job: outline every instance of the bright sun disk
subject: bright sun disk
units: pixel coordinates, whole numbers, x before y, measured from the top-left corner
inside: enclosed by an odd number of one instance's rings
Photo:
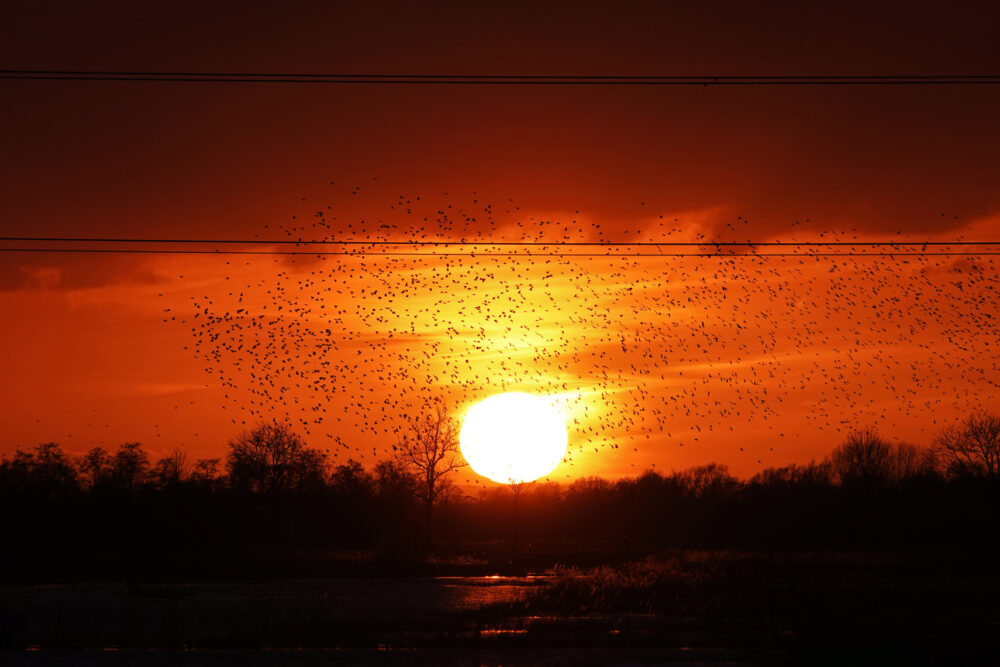
[[[478,473],[498,483],[515,483],[532,481],[550,473],[565,455],[567,446],[567,433],[564,420],[549,398],[516,392],[510,392],[492,396],[474,405],[465,416],[459,438],[461,451],[467,462]]]

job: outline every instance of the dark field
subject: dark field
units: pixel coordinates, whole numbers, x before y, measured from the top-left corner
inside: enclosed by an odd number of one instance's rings
[[[0,590],[0,638],[3,664],[391,664],[499,665],[504,664],[987,664],[1000,660],[994,637],[1000,635],[1000,583],[991,556],[949,552],[755,552],[683,550],[601,566],[564,567],[552,563],[535,575],[513,574],[521,568],[543,564],[545,555],[515,557],[504,563],[486,551],[478,559],[442,559],[419,566],[436,570],[436,576],[410,576],[398,567],[391,576],[374,576],[381,564],[373,554],[311,556],[314,568],[324,561],[337,578],[143,583],[115,582],[9,585]],[[347,576],[346,562],[367,570],[366,576]],[[470,572],[491,568],[507,575],[484,576]],[[620,560],[595,552],[590,559]]]

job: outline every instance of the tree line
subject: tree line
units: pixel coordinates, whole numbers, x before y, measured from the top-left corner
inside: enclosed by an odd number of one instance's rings
[[[310,447],[285,424],[263,423],[231,438],[224,458],[191,460],[179,449],[155,461],[139,443],[127,442],[112,451],[97,447],[75,458],[51,442],[0,459],[0,508],[11,543],[20,548],[199,548],[278,546],[310,548],[378,548],[390,553],[413,554],[438,546],[500,542],[519,535],[525,547],[543,542],[591,542],[622,550],[677,546],[798,547],[936,546],[947,544],[995,544],[1000,493],[1000,415],[980,411],[939,433],[928,448],[892,442],[873,429],[854,430],[821,461],[767,469],[746,480],[737,479],[720,463],[664,474],[652,471],[616,481],[588,477],[566,485],[539,482],[512,488],[495,487],[470,495],[453,484],[454,471],[463,465],[457,448],[457,425],[440,406],[410,421],[392,456],[369,469],[354,461],[333,465],[323,451]]]

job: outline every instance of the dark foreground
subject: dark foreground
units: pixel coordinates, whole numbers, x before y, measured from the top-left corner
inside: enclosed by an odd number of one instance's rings
[[[1000,578],[991,555],[962,553],[756,553],[721,551],[678,551],[609,566],[552,569],[535,576],[378,576],[284,580],[135,583],[114,582],[7,585],[0,590],[0,663],[7,665],[309,665],[332,664],[397,665],[818,664],[1000,664]]]

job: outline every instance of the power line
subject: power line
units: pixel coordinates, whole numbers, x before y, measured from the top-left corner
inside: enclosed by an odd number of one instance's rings
[[[391,73],[296,73],[256,72],[202,72],[180,71],[64,70],[30,70],[0,69],[0,73],[9,74],[70,75],[76,74],[128,76],[241,77],[354,78],[424,78],[463,79],[470,78],[493,79],[652,79],[689,80],[715,79],[734,80],[779,79],[900,79],[945,78],[975,79],[980,78],[997,78],[994,74],[876,74],[860,75],[838,74],[816,75],[695,75],[601,74],[587,75],[583,74],[437,74]]]
[[[1000,85],[1000,74],[927,74],[909,75],[887,74],[851,75],[597,75],[475,74],[323,73],[286,73],[186,72],[1,69],[0,79],[16,80],[143,82],[328,84],[413,85],[528,85],[723,86],[908,85]]]
[[[417,257],[523,258],[552,257],[613,258],[618,257],[726,257],[735,259],[777,257],[870,257],[985,256],[1000,255],[1000,251],[940,252],[911,251],[907,252],[841,252],[735,253],[709,252],[653,253],[649,252],[617,253],[516,252],[499,253],[466,251],[456,252],[340,251],[263,251],[214,249],[208,250],[137,249],[117,248],[104,249],[92,248],[16,248],[2,247],[0,252],[19,253],[131,254],[158,255],[217,255],[300,256]]]
[[[531,240],[509,241],[438,240],[406,239],[399,240],[323,239],[316,240],[266,239],[202,239],[180,238],[100,237],[0,236],[0,242],[66,242],[73,243],[158,244],[286,245],[405,246],[513,246],[536,247],[571,246],[610,247],[754,247],[758,246],[799,247],[881,247],[968,246],[1000,246],[1000,241],[973,240],[921,241],[727,241],[546,241]]]
[[[496,258],[551,257],[599,258],[608,257],[875,257],[980,256],[1000,255],[1000,241],[885,241],[613,241],[492,241],[403,239],[398,241],[345,239],[339,240],[198,239],[179,238],[3,236],[0,242],[36,243],[111,244],[113,248],[76,247],[1,247],[0,252],[9,253],[137,254],[148,255],[210,255],[420,257],[492,257]],[[295,246],[294,250],[279,249],[249,250],[222,248],[137,248],[123,245],[159,245],[202,246],[206,245]],[[605,252],[593,252],[553,250],[554,248],[607,248]],[[790,252],[755,252],[759,247],[788,248]],[[662,248],[699,248],[703,251],[664,252]],[[494,248],[520,248],[520,252],[495,252]],[[752,252],[721,251],[723,248],[745,248]],[[927,247],[948,248],[943,251],[928,251]],[[308,251],[303,246],[322,246]],[[973,251],[957,249],[969,247],[978,248]],[[419,248],[436,248],[430,251],[414,250]],[[816,249],[837,249],[822,253]],[[327,250],[331,245],[341,250]]]

